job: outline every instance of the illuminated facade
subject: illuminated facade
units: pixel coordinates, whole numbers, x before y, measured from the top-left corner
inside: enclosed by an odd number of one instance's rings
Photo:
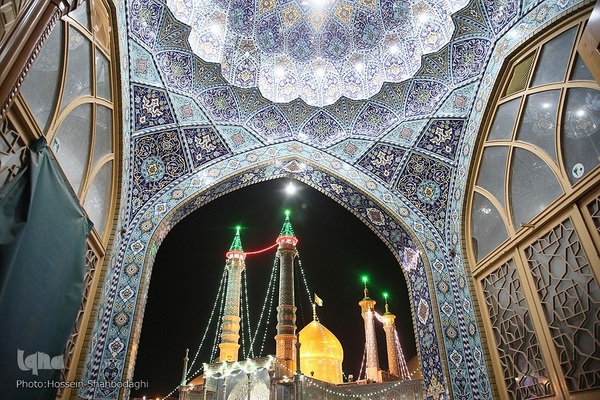
[[[22,255],[36,258],[11,269],[37,279],[48,273],[53,282],[70,282],[49,257],[56,254],[77,260],[78,272],[71,280],[82,289],[64,306],[58,306],[56,293],[63,289],[38,280],[38,305],[27,306],[29,297],[15,281],[3,281],[2,287],[15,291],[10,304],[0,302],[0,314],[9,331],[2,337],[2,378],[12,382],[23,372],[13,364],[24,316],[39,315],[39,304],[57,307],[56,317],[69,314],[71,320],[31,327],[41,340],[56,332],[56,347],[44,347],[39,340],[27,344],[37,351],[64,356],[63,380],[98,382],[94,387],[59,389],[59,398],[119,399],[130,392],[113,384],[132,380],[153,263],[161,242],[176,223],[201,206],[233,190],[262,181],[282,177],[299,180],[317,188],[359,218],[385,242],[403,269],[408,286],[425,396],[473,399],[559,398],[596,399],[600,391],[599,291],[600,199],[598,80],[598,18],[590,18],[594,3],[586,0],[520,0],[452,2],[337,1],[349,11],[325,13],[323,23],[347,18],[340,37],[374,39],[377,49],[386,49],[387,24],[413,20],[422,7],[434,10],[429,23],[413,29],[420,39],[444,38],[415,62],[401,49],[399,61],[408,64],[410,75],[369,92],[366,79],[341,80],[329,86],[336,100],[308,104],[295,94],[281,103],[265,98],[256,84],[243,86],[227,81],[232,77],[243,81],[253,70],[245,53],[236,53],[235,66],[204,61],[191,50],[192,29],[174,17],[194,9],[191,1],[92,0],[88,1],[2,0],[0,27],[0,183],[4,191],[22,184],[41,149],[62,177],[44,189],[58,188],[57,181],[67,182],[63,198],[35,217],[57,217],[74,198],[80,215],[95,222],[89,237],[83,228],[76,241],[66,236],[69,217],[53,223],[31,218],[19,226],[35,225],[38,236],[24,236],[20,243],[35,245]],[[319,22],[302,1],[277,2],[219,2],[214,18],[239,29],[286,15],[290,27],[247,50],[277,57],[291,43],[310,45],[308,28],[294,29],[293,21]],[[340,97],[342,86],[365,88],[362,98]],[[376,65],[402,74],[402,65],[379,59]],[[208,35],[200,35],[194,43],[221,46]],[[20,216],[21,206],[3,203],[3,209]],[[10,218],[0,228],[31,235],[27,230],[14,230]],[[441,25],[449,14],[454,28],[450,32]],[[293,89],[310,88],[310,75]],[[48,143],[47,152],[34,144],[41,137]],[[411,7],[385,15],[400,3]],[[235,43],[252,45],[253,36]],[[9,314],[22,304],[23,312]]]

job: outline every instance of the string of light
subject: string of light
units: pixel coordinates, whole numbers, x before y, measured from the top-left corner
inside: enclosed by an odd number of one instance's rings
[[[410,376],[406,362],[403,352],[395,325],[393,331],[394,335],[394,339],[396,346],[400,369],[401,369],[401,377],[405,379],[410,379]],[[385,318],[377,312],[374,312],[376,319],[383,324],[385,322]]]
[[[388,391],[396,388],[401,385],[406,383],[402,381],[397,381],[384,388],[379,389],[368,392],[362,392],[358,394],[343,393],[343,388],[324,387],[317,381],[312,379],[306,379],[307,386],[317,388],[329,394],[337,396],[362,399],[383,394]]]
[[[266,312],[267,317],[265,318],[267,319],[262,342],[258,354],[260,357],[263,354],[264,346],[266,339],[266,332],[269,325],[273,302],[274,292],[274,282],[276,282],[278,271],[278,259],[276,256],[273,266],[270,277],[266,295],[262,307],[257,326],[253,336],[252,335],[250,346],[254,349],[255,342],[261,327]],[[268,312],[267,311],[267,305],[269,305]]]
[[[216,299],[214,303],[211,311],[210,316],[197,351],[194,356],[192,362],[189,366],[186,372],[186,379],[189,374],[198,358],[200,352],[206,338],[214,317],[216,308],[218,304],[218,300],[221,296],[222,292],[224,292],[224,285],[226,281],[226,271],[224,270],[220,281]]]
[[[268,247],[257,251],[249,252],[244,252],[245,255],[252,255],[257,254],[268,251],[268,250],[272,249],[277,246],[278,246],[278,243],[276,243]]]
[[[219,339],[220,339],[222,331],[222,324],[217,322],[217,329],[215,334],[213,343],[210,355],[210,360],[215,360],[217,351]],[[223,290],[218,301],[220,302],[219,316],[217,321],[222,321],[226,304],[226,290]],[[226,285],[229,278],[228,274],[226,271],[227,277],[225,284]],[[227,269],[224,270],[227,271]]]
[[[401,378],[406,379],[411,379],[411,375],[409,373],[408,369],[401,344],[400,343],[399,337],[397,331],[394,326],[394,338],[396,345],[397,352],[397,356],[400,362],[399,361],[400,366]]]
[[[363,353],[363,358],[361,364],[361,368],[359,372],[358,379],[358,380],[363,379],[365,379],[362,377],[366,377],[366,364],[367,346],[365,341],[365,345]]]
[[[297,252],[298,256],[298,264],[299,268],[298,269],[300,273],[300,277],[301,277],[303,282],[304,288],[308,297],[309,304],[313,302],[313,295],[310,290],[307,281],[306,276],[302,267],[302,263],[299,254],[298,250]]]
[[[241,331],[242,345],[242,354],[246,357],[253,357],[253,352],[251,346],[247,352],[246,347],[248,343],[249,345],[251,335],[252,336],[250,320],[249,315],[248,291],[247,286],[247,268],[242,273],[242,292],[240,295],[240,301],[242,306],[241,311],[242,316],[241,323],[242,333]],[[246,336],[248,336],[248,342],[247,344]]]

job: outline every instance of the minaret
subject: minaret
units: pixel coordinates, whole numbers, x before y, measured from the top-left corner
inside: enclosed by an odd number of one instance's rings
[[[396,316],[389,312],[388,298],[387,293],[384,294],[385,302],[385,312],[383,316],[383,326],[386,336],[386,342],[388,362],[389,372],[390,374],[398,377],[400,376],[398,354],[398,344],[396,337],[395,320]]]
[[[374,308],[376,301],[370,298],[367,287],[367,278],[363,276],[364,288],[364,298],[358,303],[361,308],[362,316],[364,320],[366,347],[366,371],[367,379],[378,382],[381,382],[381,377],[379,373],[379,364],[377,343],[374,322]]]
[[[294,259],[297,254],[296,245],[298,241],[294,234],[289,218],[289,211],[286,211],[286,218],[279,236],[276,241],[278,245],[277,255],[279,259],[279,295],[277,311],[277,335],[275,336],[276,344],[276,357],[285,368],[282,375],[293,376],[296,365],[296,312],[294,290]]]
[[[225,361],[230,362],[238,361],[240,321],[240,303],[241,281],[241,274],[245,267],[245,259],[246,255],[243,251],[240,236],[240,228],[238,227],[230,249],[226,254],[227,285],[224,312],[222,320],[222,325],[221,340],[219,346],[220,352],[217,361],[221,362]]]

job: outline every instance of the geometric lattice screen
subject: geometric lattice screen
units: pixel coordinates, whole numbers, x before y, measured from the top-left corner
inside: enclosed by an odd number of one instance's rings
[[[482,284],[485,300],[498,349],[499,357],[504,373],[504,377],[508,393],[514,399],[534,398],[553,394],[547,371],[532,322],[529,309],[524,296],[522,286],[512,260],[509,260],[483,279]]]
[[[600,236],[600,197],[596,197],[588,206],[588,211],[590,212],[593,223],[599,236]]]
[[[542,307],[569,391],[573,392],[600,387],[600,288],[589,263],[571,219],[566,219],[524,250],[531,270]]]

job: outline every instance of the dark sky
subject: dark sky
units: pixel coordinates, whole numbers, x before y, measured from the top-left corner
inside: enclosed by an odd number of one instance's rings
[[[286,208],[291,211],[290,219],[297,238],[299,258],[311,293],[317,293],[325,305],[317,310],[320,322],[336,335],[344,349],[343,372],[358,377],[364,350],[364,328],[358,303],[363,297],[362,275],[368,275],[370,296],[377,301],[376,310],[382,315],[384,311],[383,291],[389,293],[390,311],[397,316],[396,325],[407,361],[416,354],[408,294],[400,266],[390,251],[372,231],[351,213],[320,192],[297,181],[298,192],[291,197],[283,191],[290,179],[278,179],[250,186],[221,197],[196,211],[175,226],[161,244],[154,264],[135,369],[134,381],[145,380],[150,386],[133,395],[153,398],[164,396],[179,384],[185,349],[190,348],[190,360],[197,351],[214,305],[225,262],[225,254],[233,241],[236,226],[241,225],[241,238],[244,251],[250,252],[262,249],[274,244],[283,224]],[[246,256],[246,267],[251,327],[256,327],[264,300],[275,256],[275,249],[259,254]],[[301,300],[297,300],[298,330],[313,319],[306,289],[296,287]],[[274,354],[276,316],[272,314],[263,355]],[[377,322],[380,366],[387,369],[384,331]],[[208,360],[214,336],[214,328],[205,342],[194,370]]]

